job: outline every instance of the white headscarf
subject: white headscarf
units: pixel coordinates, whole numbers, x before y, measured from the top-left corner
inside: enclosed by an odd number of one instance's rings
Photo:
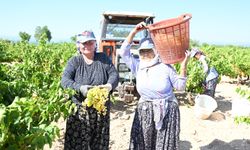
[[[152,60],[148,61],[148,60],[146,61],[140,58],[140,63],[139,67],[140,69],[144,69],[152,66],[160,62],[160,58],[155,49],[153,41],[151,38],[146,37],[146,38],[141,39],[139,48],[138,50],[140,51],[144,49],[150,49],[154,52],[155,56]]]
[[[148,61],[149,60],[146,61],[142,59],[140,59],[139,69],[143,69],[148,68],[160,62],[160,58],[158,54],[155,54],[155,56],[152,60]]]

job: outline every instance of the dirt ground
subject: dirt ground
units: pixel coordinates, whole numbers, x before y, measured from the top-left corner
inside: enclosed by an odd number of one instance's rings
[[[237,94],[235,90],[239,85],[236,84],[235,81],[226,77],[222,77],[221,82],[217,86],[215,96],[218,106],[217,108],[208,119],[204,120],[199,119],[195,117],[194,112],[194,107],[187,102],[186,98],[181,98],[182,94],[176,95],[181,99],[180,104],[181,122],[180,145],[180,150],[250,150],[250,125],[242,124],[236,124],[233,119],[231,111],[232,107],[232,100],[238,98]],[[117,101],[117,103],[112,106],[111,116],[110,139],[110,150],[125,150],[128,148],[130,135],[130,131],[133,119],[134,111],[136,106],[136,102],[128,104],[122,101]],[[63,136],[65,128],[65,121],[61,120],[59,123],[61,130],[61,138],[54,142],[52,148],[45,147],[46,150],[63,150]]]

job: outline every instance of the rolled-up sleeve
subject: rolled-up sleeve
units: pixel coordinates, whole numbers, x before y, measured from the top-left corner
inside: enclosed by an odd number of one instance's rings
[[[125,40],[122,45],[118,53],[119,53],[119,54],[124,62],[125,62],[129,69],[131,69],[132,73],[136,73],[137,68],[139,61],[139,60],[134,58],[131,53],[130,51],[131,47],[131,44],[130,44]]]
[[[180,91],[184,91],[186,86],[187,77],[183,77],[179,76],[173,67],[170,67],[169,70],[169,76],[172,84],[175,89]]]

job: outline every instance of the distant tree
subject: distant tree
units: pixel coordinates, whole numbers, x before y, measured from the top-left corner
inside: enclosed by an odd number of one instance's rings
[[[47,26],[42,27],[38,26],[37,26],[35,30],[35,35],[34,36],[37,41],[41,40],[41,38],[47,38],[48,42],[49,41],[52,39],[51,33]]]
[[[199,41],[194,40],[190,39],[190,43],[191,47],[199,47],[200,46]]]
[[[204,47],[208,47],[210,45],[207,43],[202,43],[203,48]]]
[[[6,43],[10,44],[14,41],[12,41],[8,39],[4,39],[0,38],[0,43]]]
[[[76,42],[76,36],[73,36],[70,38],[72,42]]]
[[[29,42],[29,41],[31,37],[32,36],[25,32],[19,32],[19,35],[21,39],[21,41],[25,41]]]

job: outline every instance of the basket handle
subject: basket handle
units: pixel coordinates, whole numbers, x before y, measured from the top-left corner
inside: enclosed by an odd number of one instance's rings
[[[179,18],[181,21],[166,25],[169,26],[174,26],[181,23],[185,22],[192,18],[192,15],[188,13],[186,14],[184,14],[176,18]],[[153,27],[152,25],[148,25],[147,27],[151,32],[153,30],[165,28],[167,26]]]
[[[178,17],[181,18],[184,20],[188,20],[192,18],[192,15],[188,13],[186,14],[184,14],[180,16]]]
[[[146,25],[148,25],[150,20],[149,21],[150,17],[147,17],[144,22],[145,22]]]
[[[142,25],[146,30],[145,31],[145,35],[143,36],[148,37],[149,36],[149,32],[148,28],[149,30],[149,25],[147,23],[148,20],[147,20],[143,22],[146,24],[144,26],[142,23]]]

